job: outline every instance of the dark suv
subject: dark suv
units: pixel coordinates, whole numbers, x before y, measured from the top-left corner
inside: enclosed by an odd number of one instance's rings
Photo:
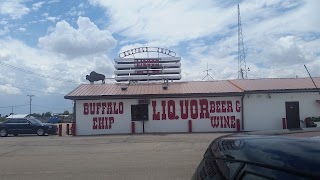
[[[34,118],[11,118],[13,119],[8,119],[6,120],[2,123],[0,123],[0,136],[3,137],[7,136],[9,134],[13,134],[14,136],[18,136],[18,134],[37,134],[38,136],[42,136],[46,134],[57,134],[57,126],[53,124],[49,123],[43,123],[39,120]]]
[[[218,179],[253,180],[288,179],[288,180],[301,179],[320,179],[320,173],[319,169],[320,165],[320,158],[319,154],[320,150],[320,142],[318,139],[278,136],[256,135],[236,134],[235,135],[223,136],[216,139],[211,143],[205,153],[201,162],[193,175],[192,180],[214,180]]]

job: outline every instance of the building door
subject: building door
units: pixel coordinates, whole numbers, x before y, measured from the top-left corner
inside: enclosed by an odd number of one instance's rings
[[[131,105],[131,117],[132,121],[136,121],[137,123],[140,122],[142,123],[142,133],[146,132],[145,131],[144,126],[146,120],[147,122],[149,117],[148,114],[148,104],[140,104],[138,105]],[[137,126],[136,127],[137,129]]]
[[[287,127],[288,129],[295,128],[300,128],[300,121],[299,106],[299,102],[286,102],[286,111]]]

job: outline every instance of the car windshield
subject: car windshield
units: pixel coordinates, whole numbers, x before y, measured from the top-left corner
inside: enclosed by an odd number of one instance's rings
[[[40,120],[36,119],[30,119],[28,120],[32,123],[42,123]]]

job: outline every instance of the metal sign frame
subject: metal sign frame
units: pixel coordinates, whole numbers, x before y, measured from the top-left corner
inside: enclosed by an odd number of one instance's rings
[[[141,53],[145,53],[154,52],[158,53],[158,58],[160,53],[163,54],[173,57],[177,56],[175,52],[165,48],[155,47],[138,47],[140,48],[136,48],[125,51],[120,53],[119,56],[120,58],[124,58],[128,56],[129,56],[133,55],[131,56],[135,57],[134,54]]]

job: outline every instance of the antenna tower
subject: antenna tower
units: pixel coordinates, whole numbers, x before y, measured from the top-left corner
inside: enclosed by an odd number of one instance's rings
[[[241,18],[240,13],[240,8],[238,4],[238,78],[244,79],[247,78],[247,71],[245,58],[244,47],[242,32]]]
[[[207,69],[204,71],[202,72],[206,72],[206,76],[200,81],[203,81],[207,76],[207,81],[209,81],[209,76],[213,81],[214,79],[213,78],[209,73],[210,70],[211,72],[211,69],[209,69],[208,64],[207,62]]]

